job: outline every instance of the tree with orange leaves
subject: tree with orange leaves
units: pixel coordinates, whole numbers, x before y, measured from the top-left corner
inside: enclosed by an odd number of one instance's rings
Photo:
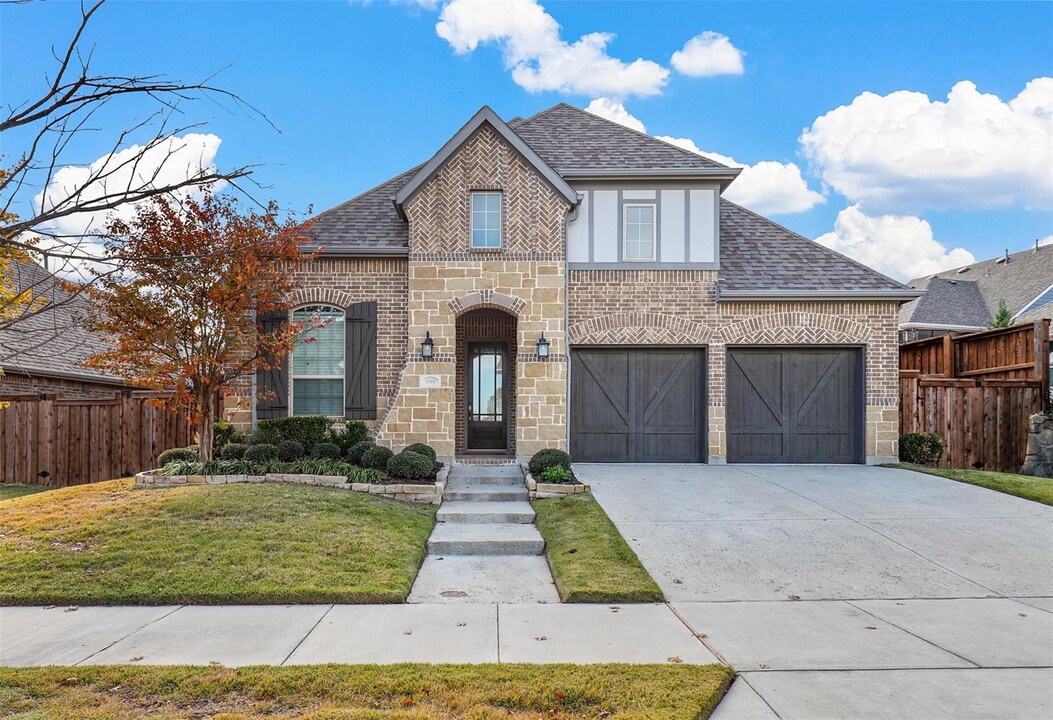
[[[254,317],[282,308],[293,285],[293,268],[306,257],[301,252],[306,226],[289,221],[279,222],[274,206],[263,214],[242,211],[235,198],[207,193],[200,197],[177,201],[163,195],[140,207],[132,221],[111,220],[104,236],[108,253],[119,259],[120,272],[101,275],[88,291],[100,311],[90,325],[109,339],[112,348],[89,358],[87,365],[113,373],[140,387],[174,393],[174,404],[198,430],[201,460],[212,459],[216,400],[242,375],[269,368],[273,358],[283,358],[310,328],[301,323],[289,323],[267,334],[258,329]]]

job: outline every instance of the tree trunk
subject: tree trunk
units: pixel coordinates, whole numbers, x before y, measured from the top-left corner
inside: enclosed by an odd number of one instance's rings
[[[205,393],[205,397],[198,397],[198,416],[200,420],[198,427],[199,445],[199,461],[206,462],[212,459],[214,438],[215,406],[209,393]]]

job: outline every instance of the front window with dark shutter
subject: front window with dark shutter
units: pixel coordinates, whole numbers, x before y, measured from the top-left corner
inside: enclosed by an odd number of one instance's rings
[[[325,306],[312,306],[295,310],[292,315],[293,322],[304,322],[312,320],[321,325],[310,330],[296,345],[292,354],[291,372],[292,384],[291,391],[293,415],[324,415],[332,417],[344,416],[345,380],[345,313],[341,309]]]

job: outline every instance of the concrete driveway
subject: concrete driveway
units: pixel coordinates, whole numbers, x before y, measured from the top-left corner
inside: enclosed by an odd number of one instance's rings
[[[905,470],[854,466],[575,465],[575,471],[586,482],[663,590],[673,610],[719,655],[742,673],[715,716],[718,720],[746,718],[1053,718],[1053,508],[995,492]]]

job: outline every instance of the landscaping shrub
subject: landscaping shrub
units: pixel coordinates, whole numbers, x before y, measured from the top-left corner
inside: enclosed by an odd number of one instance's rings
[[[429,477],[435,462],[427,456],[406,449],[397,455],[392,456],[388,461],[386,467],[389,476],[400,479],[419,480]]]
[[[235,428],[231,423],[224,420],[221,420],[214,423],[213,432],[213,447],[217,450],[222,448],[234,440],[236,433]]]
[[[554,466],[562,466],[569,471],[571,464],[571,458],[566,452],[552,448],[547,448],[539,451],[533,455],[529,462],[529,468],[530,472],[535,478],[539,478],[543,472]]]
[[[197,461],[199,452],[197,448],[173,448],[162,452],[158,457],[158,463],[163,467],[171,463],[180,462],[192,462]]]
[[[331,421],[326,416],[290,416],[288,417],[267,419],[259,421],[257,425],[256,442],[276,445],[284,440],[294,440],[302,444],[306,452],[311,452],[316,444],[329,440]]]
[[[245,453],[249,446],[245,444],[236,442],[229,442],[219,449],[218,454],[219,459],[224,460],[239,460],[243,458]]]
[[[305,449],[301,442],[294,440],[284,440],[277,444],[277,455],[278,459],[284,462],[294,462],[304,457],[305,453]]]
[[[351,448],[347,451],[346,456],[349,461],[358,465],[362,465],[363,455],[369,450],[375,446],[374,443],[367,441],[361,441],[351,446]]]
[[[311,453],[311,457],[318,458],[338,459],[342,456],[340,446],[335,443],[329,442],[322,442],[315,445]]]
[[[258,443],[247,448],[243,456],[244,460],[251,463],[259,463],[271,461],[277,459],[278,455],[278,449],[275,445],[268,443]]]
[[[340,448],[341,456],[346,456],[352,447],[368,438],[368,429],[365,423],[360,420],[348,420],[342,429],[333,429],[330,433],[330,441],[336,443]]]
[[[902,436],[899,440],[899,456],[901,461],[921,465],[936,465],[943,456],[944,448],[942,437],[936,433],[910,433]]]
[[[385,470],[388,462],[393,456],[393,452],[387,448],[379,446],[373,446],[363,453],[360,464],[362,467],[380,470]]]
[[[553,483],[568,483],[572,478],[570,471],[561,465],[555,465],[543,471],[537,478],[538,482]]]
[[[413,443],[405,448],[402,452],[413,452],[429,458],[433,464],[437,461],[437,455],[435,450],[429,445],[422,443]]]

